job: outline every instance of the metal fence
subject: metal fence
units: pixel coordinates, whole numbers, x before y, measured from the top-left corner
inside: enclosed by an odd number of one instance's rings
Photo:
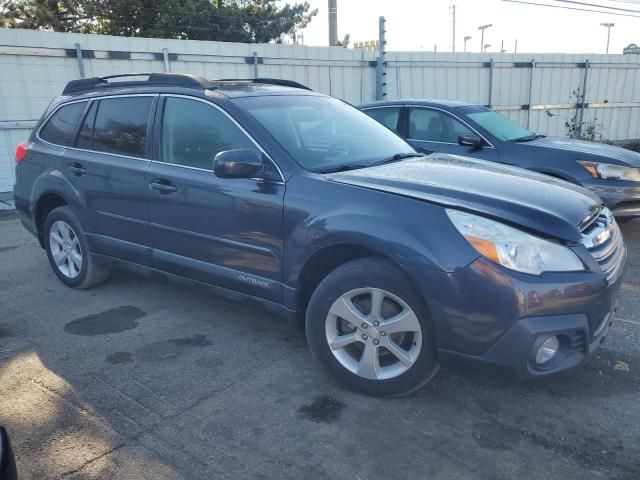
[[[291,79],[307,85],[317,91],[336,96],[356,105],[376,100],[376,53],[362,49],[275,44],[250,44],[116,37],[21,30],[0,29],[0,199],[10,191],[14,180],[13,151],[16,144],[23,141],[50,101],[60,93],[67,81],[84,76],[102,76],[130,72],[172,72],[197,74],[209,78],[241,78],[266,77]],[[578,110],[587,119],[595,118],[606,138],[616,141],[640,139],[640,58],[635,56],[609,55],[551,55],[406,52],[387,52],[384,70],[387,98],[424,98],[457,99],[490,106],[537,132],[561,136],[565,134],[564,120]],[[585,99],[572,99],[572,90],[586,91]]]

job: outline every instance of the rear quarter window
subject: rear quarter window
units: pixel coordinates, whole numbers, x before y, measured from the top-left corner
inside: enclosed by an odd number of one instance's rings
[[[77,126],[87,102],[77,102],[60,107],[46,123],[39,133],[41,139],[50,143],[62,146],[72,146]]]

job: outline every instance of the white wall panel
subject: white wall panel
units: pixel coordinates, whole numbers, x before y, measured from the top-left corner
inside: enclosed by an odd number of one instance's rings
[[[101,76],[132,72],[164,72],[162,52],[165,47],[171,56],[170,68],[172,72],[197,74],[209,78],[253,78],[254,66],[246,61],[256,52],[262,62],[258,66],[258,76],[296,80],[317,91],[339,97],[355,105],[374,101],[376,92],[376,68],[369,62],[376,62],[376,53],[363,50],[278,44],[249,44],[118,37],[20,30],[0,29],[0,193],[12,189],[14,170],[13,152],[16,144],[28,136],[29,130],[12,122],[37,120],[51,100],[59,95],[67,82],[80,76],[78,62],[75,56],[75,43],[88,53],[83,60],[86,76]],[[561,116],[549,117],[544,110],[525,110],[529,102],[540,105],[576,103],[570,92],[583,85],[584,69],[578,65],[590,62],[586,102],[594,104],[622,104],[606,108],[587,108],[585,118],[596,117],[606,138],[613,140],[640,139],[640,106],[628,105],[640,102],[640,56],[594,55],[398,52],[387,52],[387,99],[412,98],[453,99],[488,105],[490,87],[492,106],[525,126],[529,116],[531,130],[550,135],[565,135],[564,117],[572,116],[574,109],[556,108],[551,111]],[[131,59],[118,59],[108,56],[113,55],[130,54]],[[532,83],[529,62],[536,60]],[[492,81],[489,63],[492,59],[494,64]]]

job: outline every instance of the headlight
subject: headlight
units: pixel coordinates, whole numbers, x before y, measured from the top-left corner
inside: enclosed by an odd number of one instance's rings
[[[577,163],[584,167],[594,178],[611,179],[616,180],[640,181],[640,169],[612,164],[591,162],[589,161],[577,161]]]
[[[584,266],[577,256],[568,248],[557,243],[540,238],[504,224],[479,216],[456,210],[447,209],[446,212],[456,228],[474,248],[479,253],[485,257],[512,270],[538,275],[546,271],[577,271],[584,270]]]

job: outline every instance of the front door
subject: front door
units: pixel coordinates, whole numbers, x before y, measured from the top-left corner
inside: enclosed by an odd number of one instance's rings
[[[281,301],[281,270],[284,184],[275,167],[269,169],[266,178],[246,179],[224,179],[216,177],[213,172],[213,159],[218,152],[235,149],[250,149],[263,156],[266,162],[271,162],[246,133],[220,108],[204,100],[174,96],[164,96],[161,100],[157,118],[161,122],[155,131],[159,134],[158,149],[147,173],[150,229],[154,265],[158,268],[183,276],[229,288],[270,300]]]
[[[452,154],[494,161],[499,161],[499,155],[497,150],[489,145],[479,148],[463,146],[458,143],[459,136],[464,135],[480,136],[474,130],[446,111],[427,107],[410,107],[408,111],[407,134],[407,141],[417,150]]]

